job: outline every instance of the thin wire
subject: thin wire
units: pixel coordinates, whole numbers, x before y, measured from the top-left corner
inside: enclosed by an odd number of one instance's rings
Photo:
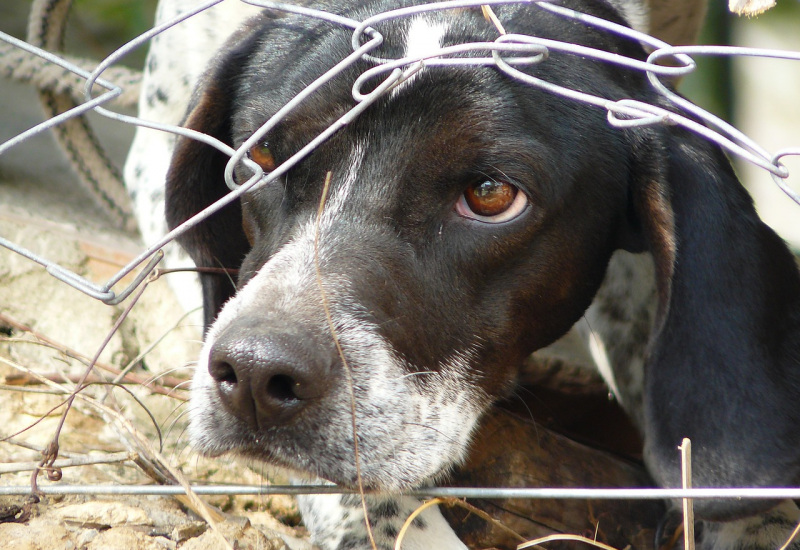
[[[505,488],[433,487],[404,491],[403,495],[414,497],[465,498],[470,499],[601,500],[667,500],[689,498],[696,500],[721,499],[756,500],[800,499],[800,488],[705,488],[680,489],[642,488]],[[330,485],[191,485],[192,491],[199,495],[225,495],[244,496],[338,494],[357,494],[359,491]],[[172,485],[84,485],[55,484],[51,485],[40,485],[39,489],[46,495],[136,495],[169,496],[186,493],[182,486]],[[0,486],[0,495],[30,495],[30,485],[16,486]]]
[[[770,172],[777,186],[799,205],[800,195],[787,184],[788,170],[779,160],[786,156],[800,156],[800,149],[786,149],[773,156],[735,128],[677,95],[662,83],[660,78],[685,75],[697,67],[690,55],[756,56],[800,60],[800,52],[746,48],[704,46],[674,47],[653,37],[612,22],[543,1],[521,0],[452,0],[383,12],[359,21],[328,12],[278,2],[246,0],[248,4],[319,19],[354,30],[351,40],[354,51],[287,104],[236,150],[211,136],[188,129],[154,122],[109,111],[101,106],[121,94],[122,89],[100,78],[103,72],[156,35],[217,4],[221,0],[211,0],[152,29],[124,45],[105,59],[90,73],[55,55],[0,32],[0,39],[52,62],[87,80],[85,86],[86,103],[20,134],[0,145],[0,155],[34,135],[90,110],[117,121],[171,133],[206,143],[230,157],[225,170],[226,182],[232,191],[164,236],[125,266],[104,285],[98,285],[0,236],[0,245],[43,265],[51,275],[92,297],[109,304],[119,303],[144,281],[158,261],[152,256],[162,247],[255,187],[269,184],[288,171],[321,143],[349,123],[369,106],[423,67],[494,66],[509,76],[552,93],[606,109],[609,123],[620,128],[658,124],[680,125],[718,144],[730,152]],[[389,59],[373,56],[384,40],[376,28],[386,21],[436,11],[504,4],[527,4],[646,45],[654,51],[645,62],[613,53],[568,43],[517,34],[504,34],[492,43],[461,44],[447,47],[424,57]],[[270,174],[264,175],[260,168],[246,157],[246,151],[307,97],[362,59],[377,65],[364,71],[353,83],[353,96],[356,102],[352,109]],[[542,81],[516,67],[545,62],[551,50],[645,72],[654,88],[674,105],[700,119],[711,127],[669,110],[630,99],[612,101]],[[254,175],[239,186],[233,180],[234,167],[242,162]],[[391,73],[371,94],[362,94],[361,89],[367,81],[385,72]],[[111,289],[144,262],[148,262],[133,281],[119,293]],[[470,51],[491,52],[491,57],[458,58],[448,57]],[[98,97],[92,97],[95,83],[109,90]],[[655,62],[670,57],[678,66],[663,66]]]

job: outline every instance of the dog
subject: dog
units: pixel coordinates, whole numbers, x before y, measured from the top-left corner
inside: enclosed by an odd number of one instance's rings
[[[366,500],[377,548],[392,548],[400,523],[419,503],[397,493],[441,480],[464,458],[483,413],[514,390],[525,357],[559,338],[586,314],[609,270],[635,277],[625,266],[653,263],[655,303],[648,341],[618,342],[620,312],[603,290],[589,312],[592,327],[609,349],[609,382],[644,433],[646,467],[661,487],[681,486],[678,446],[685,436],[692,439],[694,486],[790,486],[800,481],[800,290],[798,269],[786,245],[760,220],[721,150],[685,129],[667,125],[617,129],[608,126],[605,111],[531,87],[491,67],[423,68],[377,101],[273,183],[259,187],[179,238],[196,265],[239,270],[236,283],[219,275],[202,274],[206,340],[192,387],[191,432],[194,444],[207,455],[235,452],[345,486],[378,491]],[[351,51],[351,30],[305,17],[262,15],[248,22],[227,43],[201,79],[184,124],[237,148],[283,105]],[[800,515],[792,501],[696,500],[694,513],[703,523],[702,548],[769,548],[783,543]],[[247,153],[268,174],[353,106],[351,83],[372,64],[365,59],[297,107]],[[465,42],[492,42],[499,32],[476,8],[432,12],[382,23],[380,57],[402,58]],[[228,193],[222,172],[229,157],[206,144],[180,137],[167,176],[166,213],[172,228]],[[670,108],[640,73],[552,51],[548,60],[522,70],[548,81],[613,100],[631,98]],[[579,44],[644,59],[640,45],[523,4],[494,7],[507,31]],[[325,495],[299,499],[305,523],[321,548],[370,548],[358,497]],[[436,509],[430,507],[412,526],[403,548],[465,548]],[[324,8],[358,20],[408,3],[380,1],[362,5],[323,4]],[[568,7],[625,25],[626,17],[611,2],[571,0]],[[241,184],[250,174],[240,166],[236,177]]]

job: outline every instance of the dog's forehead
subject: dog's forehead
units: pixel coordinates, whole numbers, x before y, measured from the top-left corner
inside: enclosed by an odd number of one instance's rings
[[[259,46],[248,57],[238,79],[234,127],[236,132],[252,132],[302,92],[314,81],[352,53],[352,29],[306,17],[288,17],[280,20],[269,20],[260,27]],[[442,47],[479,42],[492,42],[498,37],[498,29],[484,17],[478,7],[425,12],[375,23],[382,37],[381,45],[369,54],[388,60],[402,58],[411,59],[430,56]],[[499,19],[508,27],[508,31],[621,52],[633,44],[617,44],[618,39],[607,33],[599,33],[532,6],[511,5],[494,7]],[[303,101],[298,109],[289,114],[292,128],[304,127],[320,131],[354,106],[353,83],[363,71],[374,68],[376,63],[363,60],[345,70]],[[613,80],[619,75],[610,73],[609,65],[591,64],[569,55],[567,60],[540,63],[529,68],[546,80],[562,80],[557,83],[595,94],[608,87],[599,81]],[[500,74],[496,68],[472,66],[473,85],[493,82],[489,74]],[[384,6],[384,1],[364,6],[348,16],[363,19],[397,5]],[[415,75],[391,91],[390,97],[403,98],[402,91],[419,87],[419,78]],[[384,73],[363,84],[360,91],[367,92],[389,73]],[[458,71],[452,67],[426,67],[421,72],[439,71],[453,74]],[[456,57],[487,57],[488,51],[455,53]],[[431,102],[432,98],[420,94],[414,101]],[[551,52],[550,59],[564,58],[564,54]],[[544,96],[539,102],[546,103],[550,99]],[[461,74],[471,72],[466,68]]]
[[[287,18],[286,20],[270,21],[262,25],[259,46],[246,61],[245,70],[241,73],[237,92],[242,122],[248,122],[247,115],[253,116],[256,122],[264,122],[258,119],[276,112],[304,90],[312,82],[335,66],[352,53],[352,30],[338,25],[306,19]],[[429,56],[445,45],[480,40],[489,40],[493,37],[484,24],[476,26],[472,21],[476,14],[454,14],[447,12],[431,12],[384,22],[379,25],[382,41],[379,47],[369,54],[386,59]],[[323,105],[331,106],[337,104],[353,106],[353,82],[362,72],[375,66],[372,62],[361,61],[345,70],[322,87],[321,93],[313,95],[303,102],[307,112],[313,113]],[[365,85],[365,91],[378,84],[382,75]],[[372,13],[366,11],[363,18]]]
[[[604,141],[607,151],[622,155],[620,133],[610,135],[602,113],[512,80],[493,67],[426,67],[384,96],[315,151],[297,169],[306,177],[293,179],[292,191],[317,196],[326,172],[333,172],[332,188],[358,181],[360,199],[377,201],[399,197],[398,192],[414,191],[399,203],[407,211],[389,213],[407,220],[425,210],[417,207],[443,198],[443,186],[464,187],[470,178],[497,170],[510,177],[530,194],[545,194],[545,203],[566,193],[572,180],[591,163],[597,171],[608,171],[612,153],[593,160],[596,141]],[[233,126],[238,145],[316,78],[351,52],[351,31],[324,23],[312,24],[301,32],[291,26],[265,31],[261,50],[249,60],[247,70],[241,75]],[[386,41],[375,54],[397,57],[424,57],[449,44],[496,38],[497,30],[484,18],[478,8],[426,13],[379,24]],[[358,75],[375,64],[363,61],[341,74],[289,112],[265,138],[281,161],[298,151],[353,107],[352,84]],[[557,60],[560,77],[580,88],[602,86],[604,67],[572,67]],[[496,10],[503,20],[513,20],[523,9],[533,10],[532,17],[543,13],[531,7],[504,6]],[[572,28],[548,30],[553,37],[578,32]],[[386,200],[385,208],[371,209],[377,215],[392,207]],[[528,28],[539,28],[535,16]],[[550,73],[549,65],[543,64],[541,72]],[[358,212],[357,200],[350,206]]]
[[[247,61],[247,67],[240,79],[240,94],[246,106],[274,112],[284,105],[314,80],[352,53],[352,29],[340,25],[303,16],[294,16],[276,20],[272,19],[265,20],[260,27],[259,47]],[[387,20],[374,24],[381,36],[381,44],[369,54],[387,60],[428,56],[443,46],[492,41],[498,37],[498,29],[482,15],[480,8],[462,8],[425,12]],[[565,33],[574,33],[575,29],[554,30],[543,20],[555,17],[534,7],[500,6],[495,9],[504,21],[519,17],[524,20],[524,29],[511,29],[552,38],[568,38]],[[356,65],[354,71],[346,72],[336,81],[337,85],[325,87],[326,92],[342,93],[352,104],[351,86],[355,77],[362,71],[373,67],[374,63],[365,62]],[[390,2],[380,1],[365,5],[346,15],[358,21],[391,9],[422,2]],[[473,54],[463,53],[458,57],[465,57]],[[477,56],[486,56],[485,51]]]

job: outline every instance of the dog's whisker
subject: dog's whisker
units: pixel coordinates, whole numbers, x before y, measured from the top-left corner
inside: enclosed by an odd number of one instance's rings
[[[527,400],[520,395],[523,391],[529,395],[533,398],[540,401],[534,392],[527,388],[522,388],[518,386],[512,394],[520,403],[526,410],[530,419],[535,420],[534,415],[528,404]]]
[[[164,437],[167,438],[178,423],[188,415],[190,411],[187,406],[182,408],[184,409],[176,414],[175,413],[182,407],[178,407],[171,412],[169,416],[174,416],[169,423],[165,432]],[[184,426],[179,434],[176,439],[180,440],[188,426]]]
[[[175,422],[189,412],[188,402],[183,402],[172,408],[170,412],[164,420],[166,422],[173,418],[172,422]]]

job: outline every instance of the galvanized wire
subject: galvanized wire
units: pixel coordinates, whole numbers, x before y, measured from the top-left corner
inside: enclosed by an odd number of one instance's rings
[[[356,117],[375,101],[424,66],[443,68],[468,64],[494,67],[511,77],[553,93],[607,110],[609,124],[622,128],[658,124],[680,125],[717,143],[731,153],[770,172],[777,185],[799,205],[800,197],[786,182],[789,172],[781,162],[784,157],[800,155],[800,149],[788,149],[771,154],[730,125],[674,93],[660,79],[686,75],[697,66],[689,55],[753,56],[800,60],[800,52],[706,46],[674,47],[653,37],[626,27],[544,1],[520,0],[454,0],[389,11],[358,21],[320,10],[269,1],[245,0],[249,4],[320,19],[352,29],[353,53],[346,57],[289,102],[236,150],[208,135],[182,128],[115,113],[102,106],[122,93],[120,88],[101,79],[102,74],[133,50],[142,46],[154,36],[215,5],[222,0],[212,0],[154,28],[121,47],[101,62],[91,74],[66,60],[0,32],[0,39],[52,62],[85,79],[85,103],[63,114],[48,120],[0,145],[0,155],[29,138],[75,116],[91,111],[120,122],[172,133],[201,141],[230,156],[225,172],[226,182],[232,191],[222,199],[191,218],[150,246],[103,285],[97,285],[1,237],[0,244],[46,267],[51,274],[90,296],[109,304],[118,303],[130,294],[156,265],[160,248],[257,185],[269,183],[289,170],[317,146]],[[431,11],[502,4],[527,4],[646,45],[654,51],[645,62],[613,53],[533,36],[502,34],[492,43],[474,43],[445,47],[424,56],[391,59],[378,56],[383,38],[375,28],[385,21]],[[352,109],[267,176],[255,163],[246,158],[246,151],[302,101],[361,59],[375,64],[353,82],[354,105]],[[645,72],[653,86],[677,108],[704,122],[707,126],[676,112],[630,99],[614,101],[573,90],[533,77],[518,68],[545,62],[550,51],[557,51]],[[234,167],[242,162],[254,175],[240,187],[233,180]],[[138,268],[140,274],[125,288],[119,291],[112,290],[121,279]],[[361,92],[362,85],[375,78],[384,78],[368,95]],[[483,52],[482,57],[451,57],[470,52]],[[94,97],[95,84],[106,89],[101,95]],[[670,58],[675,66],[658,65],[665,58]]]
[[[769,500],[800,499],[800,488],[694,488],[690,489],[632,488],[495,488],[473,487],[432,487],[405,491],[404,495],[423,498],[537,499],[622,500],[713,499]],[[358,491],[329,485],[191,485],[192,491],[198,495],[217,495],[250,496],[325,494],[356,494]],[[170,496],[187,494],[183,486],[169,485],[82,485],[55,484],[51,485],[40,485],[39,489],[46,495],[137,495]],[[26,495],[30,493],[30,485],[18,486],[0,486],[0,495]]]

